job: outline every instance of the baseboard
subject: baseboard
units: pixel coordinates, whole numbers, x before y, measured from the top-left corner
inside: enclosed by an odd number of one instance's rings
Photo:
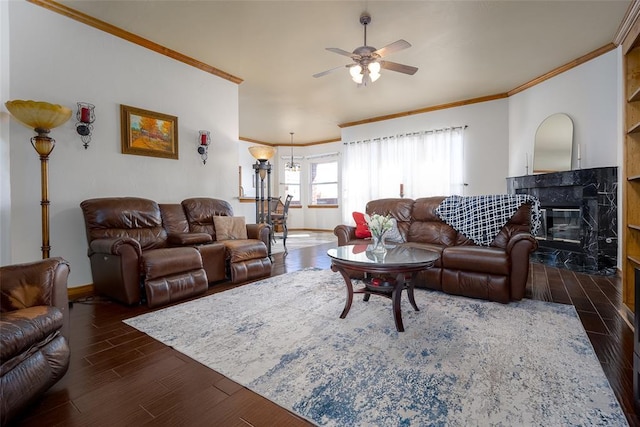
[[[89,284],[83,286],[68,288],[67,290],[69,301],[80,297],[94,294],[94,288],[93,284]]]

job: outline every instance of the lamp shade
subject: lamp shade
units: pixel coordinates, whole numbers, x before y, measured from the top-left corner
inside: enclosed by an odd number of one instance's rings
[[[9,112],[19,121],[30,128],[37,129],[45,129],[49,130],[57,127],[69,120],[72,114],[72,110],[66,107],[60,105],[37,101],[27,100],[15,100],[13,101],[7,101],[5,105]]]
[[[266,146],[252,146],[248,148],[252,156],[256,159],[260,161],[266,161],[270,159],[274,155],[276,151],[276,147]]]

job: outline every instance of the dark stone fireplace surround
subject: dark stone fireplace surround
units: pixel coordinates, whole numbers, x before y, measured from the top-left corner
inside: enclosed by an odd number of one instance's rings
[[[616,274],[618,245],[617,224],[617,192],[618,186],[617,167],[604,167],[513,177],[507,178],[507,189],[510,194],[529,194],[539,198],[542,209],[549,215],[552,209],[579,209],[578,232],[576,241],[556,240],[552,237],[552,232],[538,234],[539,249],[532,254],[532,261],[585,273],[608,275]]]

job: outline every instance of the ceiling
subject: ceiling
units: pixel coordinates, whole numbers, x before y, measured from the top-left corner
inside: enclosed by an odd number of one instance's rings
[[[612,42],[631,2],[626,0],[588,1],[306,1],[120,1],[116,0],[76,1],[62,0],[62,4],[200,61],[244,80],[239,86],[240,137],[275,144],[289,144],[291,132],[295,132],[294,143],[303,144],[340,138],[339,124],[507,92]],[[352,83],[347,68],[313,79],[312,74],[351,63],[350,58],[327,51],[325,47],[336,47],[350,52],[363,44],[363,29],[358,19],[365,9],[373,19],[367,30],[367,45],[380,48],[401,38],[413,45],[384,59],[418,67],[420,71],[411,76],[383,69],[379,80],[365,88]]]

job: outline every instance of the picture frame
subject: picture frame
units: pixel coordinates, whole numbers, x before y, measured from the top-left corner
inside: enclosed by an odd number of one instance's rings
[[[120,108],[121,116],[121,129],[122,135],[121,139],[122,153],[127,154],[173,159],[177,160],[179,155],[178,148],[178,117],[121,104]]]

